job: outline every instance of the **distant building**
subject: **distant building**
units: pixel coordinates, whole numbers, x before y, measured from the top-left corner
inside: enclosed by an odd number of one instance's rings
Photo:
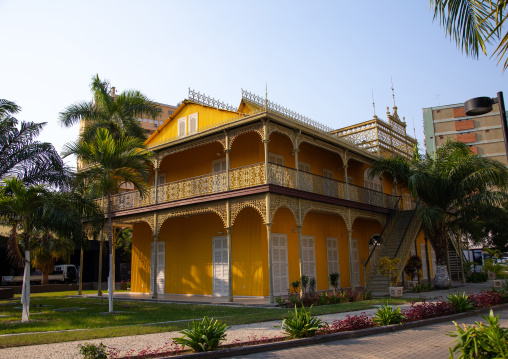
[[[503,135],[502,121],[499,109],[499,104],[494,104],[492,111],[484,115],[476,116],[466,116],[463,103],[457,104],[425,108],[423,110],[426,149],[428,153],[433,153],[449,139],[458,141],[467,144],[472,151],[482,156],[489,157],[508,165],[505,143],[505,139]]]

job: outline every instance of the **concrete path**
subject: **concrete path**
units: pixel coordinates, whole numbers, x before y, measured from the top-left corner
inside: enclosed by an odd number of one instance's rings
[[[92,340],[87,340],[86,342],[98,344],[101,342],[108,347],[117,349],[120,355],[136,354],[147,348],[152,351],[162,347],[169,349],[172,338],[182,336],[177,332],[162,333]],[[49,358],[54,359],[81,358],[77,346],[81,342],[68,342],[52,344],[28,346],[13,348],[0,349],[0,358],[4,359],[25,358]],[[280,326],[282,321],[265,322],[234,326],[228,330],[227,343],[257,339],[283,336]],[[376,309],[362,311],[325,315],[320,318],[330,324],[335,320],[344,318],[348,315],[356,315],[364,312],[369,315],[374,315]],[[484,289],[490,289],[490,284],[469,284],[469,285],[457,288],[453,288],[449,291],[455,294],[455,291],[477,293]],[[441,296],[446,297],[448,291],[435,291],[426,293],[415,294],[414,297],[426,296],[429,300]],[[410,329],[412,340],[405,338],[399,343],[420,342],[415,335],[429,332],[424,329]],[[351,345],[362,346],[368,338],[354,339]],[[386,334],[396,338],[403,334],[397,333]],[[450,341],[448,337],[443,336],[447,346]],[[399,339],[395,341],[390,338],[389,343],[397,343]],[[443,331],[454,329],[450,325]],[[406,293],[405,296],[413,295],[413,293]],[[343,341],[339,344],[343,347],[345,342]],[[254,303],[244,303],[249,306]],[[293,350],[302,350],[300,347]],[[383,349],[388,352],[390,348]],[[440,343],[440,348],[445,348]],[[377,350],[371,349],[380,354]],[[418,349],[414,349],[416,354]],[[0,344],[2,339],[0,335]]]
[[[389,359],[394,358],[414,359],[435,358],[449,358],[449,348],[454,346],[454,339],[445,334],[449,331],[454,331],[455,327],[452,322],[432,325],[390,333],[381,334],[358,338],[338,341],[321,344],[242,356],[236,357],[249,359],[274,358],[283,359],[332,358],[350,359],[373,358]],[[508,328],[508,308],[493,313],[500,316],[500,325]],[[473,324],[477,321],[483,321],[480,315],[458,321],[458,323]]]

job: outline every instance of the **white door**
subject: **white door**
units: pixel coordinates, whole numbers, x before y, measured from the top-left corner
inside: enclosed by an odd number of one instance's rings
[[[328,237],[326,238],[327,244],[327,254],[328,270],[328,274],[333,273],[339,273],[340,275],[339,259],[338,248],[338,238],[336,237]],[[339,288],[340,286],[340,279],[339,281]],[[332,289],[331,286],[330,289]]]
[[[298,163],[299,177],[299,189],[310,192],[313,192],[313,178],[311,173],[311,165],[307,163],[301,162]]]
[[[430,245],[431,264],[432,279],[435,275],[436,267],[436,257],[434,249]]]
[[[302,260],[303,274],[311,278],[316,278],[316,274],[315,251],[315,241],[313,236],[301,236],[302,244]]]
[[[359,261],[358,246],[358,242],[356,239],[352,239],[352,256],[351,261],[352,259],[352,265],[353,275],[352,277],[354,286],[359,286],[360,284],[360,274]]]
[[[216,160],[212,162],[212,193],[221,192],[225,190],[225,179],[226,163],[226,159],[224,158],[222,159]]]
[[[227,236],[218,236],[213,238],[213,296],[228,296],[229,285],[228,284],[229,272],[228,259]]]
[[[165,242],[161,241],[157,243],[158,247],[157,248],[157,290],[158,294],[165,294]],[[155,255],[154,250],[154,244],[152,241],[151,246],[151,260],[150,283],[150,293],[154,294],[152,286],[153,282],[153,267]]]
[[[404,193],[403,197],[404,201],[404,209],[406,210],[410,210],[412,209],[412,205],[411,196],[409,193]]]
[[[273,288],[273,294],[276,296],[287,295],[289,290],[288,264],[287,241],[287,234],[281,234],[271,233],[272,249],[272,266]]]

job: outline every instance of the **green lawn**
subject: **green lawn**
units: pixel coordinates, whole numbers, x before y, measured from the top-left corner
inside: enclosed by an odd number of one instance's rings
[[[187,327],[188,321],[206,316],[219,319],[230,325],[275,320],[280,320],[287,315],[288,309],[277,308],[235,307],[208,305],[165,303],[156,303],[136,301],[124,301],[116,300],[114,305],[115,313],[109,315],[107,299],[89,297],[83,298],[69,297],[77,292],[31,294],[30,323],[21,323],[21,305],[18,299],[0,302],[0,335],[9,334],[30,333],[24,335],[0,336],[0,347],[7,347],[99,338],[153,333],[180,330]],[[324,314],[367,309],[377,304],[386,304],[388,298],[378,300],[313,307],[312,314]],[[390,305],[410,301],[409,299],[390,300]],[[89,291],[84,294],[92,294],[97,292]],[[50,331],[65,331],[61,332],[43,333]]]

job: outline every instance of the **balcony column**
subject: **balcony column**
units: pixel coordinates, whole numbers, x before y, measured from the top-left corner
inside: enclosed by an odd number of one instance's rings
[[[154,215],[154,224],[155,224],[153,232],[153,242],[154,248],[153,250],[154,254],[152,266],[153,274],[153,280],[151,284],[153,287],[152,294],[152,298],[157,300],[158,296],[158,292],[157,279],[158,273],[157,266],[158,252],[157,254],[159,236],[157,226],[158,228],[158,217],[156,212]]]
[[[349,196],[349,188],[348,175],[347,168],[348,170],[348,166],[347,164],[343,166],[344,168],[345,173],[344,178],[346,186],[345,193],[346,199],[350,199]]]
[[[299,148],[296,148],[292,151],[294,152],[295,160],[296,177],[295,180],[295,188],[297,189],[301,188],[299,186],[299,167],[298,162],[299,164],[298,157]]]
[[[226,155],[226,188],[228,192],[230,189],[230,149],[227,149],[224,151]]]
[[[232,259],[232,244],[231,231],[231,227],[226,227],[227,241],[228,264],[228,300],[229,302],[233,302],[233,280]]]
[[[356,284],[354,278],[353,259],[352,237],[352,230],[348,229],[348,244],[349,260],[350,280],[350,286],[352,290],[356,289]]]
[[[269,177],[268,174],[268,145],[269,141],[270,140],[266,139],[262,141],[264,145],[265,163],[265,183],[268,184]]]
[[[303,263],[302,258],[303,254],[302,237],[302,225],[297,225],[298,238],[299,248],[299,265],[300,279],[304,273],[303,272]]]
[[[227,236],[227,242],[228,264],[228,301],[233,303],[233,281],[232,258],[232,249],[231,226],[232,228],[231,221],[231,207],[230,200],[227,200],[226,205],[227,228],[226,226],[225,228]]]
[[[159,167],[160,163],[157,157],[154,162],[154,168],[155,172],[154,181],[154,202],[152,203],[157,204],[158,202],[158,193],[159,175]]]
[[[267,230],[268,252],[268,258],[269,290],[269,303],[274,303],[273,284],[273,277],[272,256],[272,244],[271,231],[271,227],[272,223],[268,222],[266,223],[265,223]]]

